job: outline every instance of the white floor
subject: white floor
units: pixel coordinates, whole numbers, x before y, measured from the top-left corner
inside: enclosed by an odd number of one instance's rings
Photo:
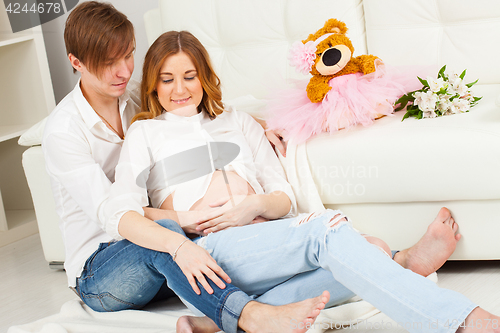
[[[10,326],[31,322],[59,312],[60,307],[67,301],[77,297],[67,286],[65,272],[61,270],[51,270],[44,258],[39,235],[36,234],[27,238],[0,248],[0,265],[1,269],[0,282],[0,333],[5,333]]]
[[[5,333],[10,326],[28,323],[59,312],[60,308],[65,302],[77,298],[67,287],[65,272],[50,269],[43,256],[40,240],[38,234],[0,248],[0,265],[1,269],[0,282],[0,333]],[[487,310],[498,315],[500,311],[500,261],[478,261],[474,262],[448,262],[443,268],[438,271],[439,285],[462,293]],[[388,318],[381,314],[371,319],[388,323]],[[382,329],[377,329],[378,332],[401,332],[402,330],[394,329],[390,330]],[[365,331],[362,326],[356,330],[361,332]]]

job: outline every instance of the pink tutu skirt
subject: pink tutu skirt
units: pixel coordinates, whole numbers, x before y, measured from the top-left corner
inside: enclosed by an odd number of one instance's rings
[[[423,86],[417,79],[417,75],[422,73],[415,70],[404,70],[380,65],[375,72],[367,75],[360,73],[345,75],[331,79],[329,83],[331,89],[325,96],[322,102],[312,103],[307,96],[306,89],[308,81],[301,81],[296,87],[279,92],[271,99],[265,112],[268,129],[275,130],[281,132],[284,139],[288,141],[293,138],[295,143],[299,144],[304,142],[313,136],[322,132],[334,132],[340,129],[347,128],[360,124],[366,126],[372,124],[375,119],[393,113],[395,101],[408,92],[419,89]]]

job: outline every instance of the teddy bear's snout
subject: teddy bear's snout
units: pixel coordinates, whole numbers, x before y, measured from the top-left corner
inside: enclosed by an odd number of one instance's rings
[[[323,75],[332,75],[338,72],[343,69],[350,60],[352,55],[351,51],[347,46],[343,45],[337,45],[328,49],[323,52],[320,59],[316,65],[316,68],[319,73]]]
[[[332,48],[323,53],[323,63],[327,66],[332,66],[337,64],[341,59],[342,55],[341,51],[335,48]]]

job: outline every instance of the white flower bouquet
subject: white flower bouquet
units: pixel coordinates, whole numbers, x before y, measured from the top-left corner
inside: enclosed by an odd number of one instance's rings
[[[406,113],[402,120],[410,117],[414,117],[418,119],[427,118],[431,118],[460,113],[467,112],[483,97],[475,97],[472,93],[470,89],[478,80],[469,84],[465,84],[463,80],[467,71],[465,70],[459,75],[453,73],[449,76],[445,73],[446,65],[439,70],[437,79],[428,76],[426,80],[417,77],[423,85],[422,89],[407,93],[397,100],[394,104],[399,106],[395,111],[403,110],[406,106]]]

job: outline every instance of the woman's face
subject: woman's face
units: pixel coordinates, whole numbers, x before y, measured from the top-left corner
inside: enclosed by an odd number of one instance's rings
[[[160,103],[168,113],[187,106],[196,106],[184,109],[191,110],[189,113],[196,112],[196,108],[201,103],[203,95],[203,88],[196,69],[193,63],[187,54],[181,52],[170,56],[166,59],[161,68],[159,78],[157,85],[157,92]],[[194,114],[181,114],[185,116],[189,116]]]

